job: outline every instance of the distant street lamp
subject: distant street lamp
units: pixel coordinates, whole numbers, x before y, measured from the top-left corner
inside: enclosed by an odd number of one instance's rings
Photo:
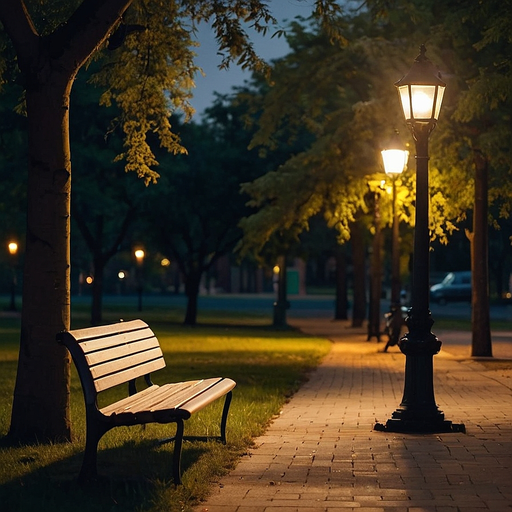
[[[134,253],[137,262],[136,275],[137,284],[138,302],[138,312],[142,311],[142,293],[143,289],[142,274],[142,269],[145,253],[143,249],[138,249],[134,251]]]
[[[273,305],[273,326],[278,327],[287,327],[286,311],[290,308],[290,304],[287,300],[287,282],[286,259],[285,255],[278,258],[278,264],[273,267],[273,280],[276,296],[276,300]]]
[[[429,220],[428,139],[437,122],[446,85],[430,61],[425,55],[426,49],[422,44],[419,54],[409,72],[395,84],[398,89],[406,121],[416,142],[416,201],[411,305],[406,322],[409,331],[399,341],[400,350],[406,355],[404,393],[400,405],[385,425],[377,424],[375,429],[393,432],[439,432],[464,431],[464,425],[455,425],[446,419],[435,403],[433,380],[433,356],[439,352],[442,344],[431,331],[433,322],[429,308],[429,251],[430,247]]]
[[[11,257],[12,274],[11,285],[11,291],[9,311],[16,311],[16,304],[15,297],[17,284],[16,267],[16,257],[18,250],[18,245],[15,241],[8,242],[8,250]]]
[[[385,172],[391,178],[392,186],[392,245],[391,284],[390,312],[391,316],[391,324],[389,332],[390,339],[387,341],[385,352],[389,346],[397,345],[402,323],[402,315],[400,299],[401,290],[400,275],[399,221],[397,207],[397,199],[396,180],[406,168],[410,151],[405,150],[397,131],[393,137],[381,152]]]

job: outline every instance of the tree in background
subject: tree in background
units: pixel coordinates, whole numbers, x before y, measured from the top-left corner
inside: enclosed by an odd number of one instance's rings
[[[121,249],[129,232],[137,218],[137,206],[147,190],[142,181],[137,179],[134,173],[126,173],[121,162],[114,161],[122,148],[122,137],[118,130],[111,128],[110,123],[115,116],[110,112],[116,108],[104,109],[99,104],[100,90],[86,82],[91,77],[91,72],[80,75],[75,81],[75,93],[71,100],[70,137],[74,148],[72,162],[74,170],[75,184],[73,188],[71,205],[72,221],[78,228],[90,254],[90,259],[81,254],[81,260],[92,261],[92,284],[91,325],[99,325],[102,320],[102,303],[105,266]],[[80,262],[76,260],[71,263],[77,263],[80,267]]]
[[[252,142],[252,146],[263,146],[270,151],[287,141],[294,143],[296,138],[305,131],[309,133],[309,140],[280,167],[243,187],[252,197],[251,204],[259,210],[243,221],[245,250],[259,251],[273,233],[293,229],[299,232],[309,228],[309,219],[321,213],[330,227],[336,229],[340,243],[345,243],[361,225],[360,218],[369,211],[364,201],[368,181],[380,168],[380,159],[378,137],[389,133],[389,112],[393,112],[392,118],[399,118],[398,105],[391,107],[390,97],[396,100],[394,90],[383,94],[381,84],[400,60],[396,49],[379,41],[362,40],[333,46],[324,33],[295,24],[290,38],[291,54],[274,63],[273,86],[261,100],[262,115],[257,119],[259,129]],[[364,251],[363,237],[354,235],[352,247],[355,252],[353,326],[360,326],[366,315]],[[358,32],[361,20],[343,23],[345,38],[354,37],[353,31]]]
[[[183,124],[176,122],[181,139],[188,149],[188,155],[172,156],[160,155],[161,168],[166,172],[161,177],[159,185],[148,192],[144,207],[143,216],[147,223],[146,233],[151,233],[153,245],[177,264],[184,280],[187,305],[184,321],[185,325],[195,325],[197,320],[198,297],[202,280],[222,256],[229,255],[243,234],[238,226],[241,218],[249,212],[246,203],[248,198],[240,193],[240,183],[253,179],[266,171],[268,163],[258,157],[257,152],[247,150],[251,135],[245,128],[241,110],[228,102],[226,98],[219,97],[200,124],[193,123]]]

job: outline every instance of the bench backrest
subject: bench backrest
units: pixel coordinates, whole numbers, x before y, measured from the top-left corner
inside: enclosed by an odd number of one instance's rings
[[[159,343],[153,332],[142,319],[108,325],[81,329],[59,333],[56,337],[58,341],[66,346],[70,352],[80,377],[87,403],[94,403],[98,392],[102,391],[165,367],[165,363]]]

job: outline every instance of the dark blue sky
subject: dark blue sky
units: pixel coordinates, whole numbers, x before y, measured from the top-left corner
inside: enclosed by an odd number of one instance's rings
[[[198,35],[201,45],[196,51],[198,55],[197,63],[203,70],[206,76],[197,76],[192,104],[199,114],[214,101],[214,92],[229,93],[233,86],[240,85],[251,76],[249,72],[244,72],[234,64],[229,70],[218,70],[221,59],[217,54],[217,48],[210,25],[202,25]],[[284,29],[286,25],[285,19],[289,21],[298,16],[308,17],[311,13],[314,0],[272,0],[268,2],[272,13]],[[271,60],[285,55],[289,48],[284,38],[272,38],[273,30],[269,30],[265,37],[255,33],[252,39],[255,49],[261,57],[267,60]]]

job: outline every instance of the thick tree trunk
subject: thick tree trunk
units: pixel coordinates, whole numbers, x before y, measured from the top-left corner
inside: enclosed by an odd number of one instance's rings
[[[70,156],[68,126],[68,114],[71,77],[59,77],[32,88],[30,83],[26,93],[29,131],[29,162],[27,227],[20,351],[9,436],[22,441],[70,440],[71,435],[69,409],[70,358],[67,350],[56,342],[56,333],[70,328],[70,260],[69,256],[70,180]]]
[[[346,250],[345,246],[338,246],[335,251],[336,269],[335,273],[336,283],[336,294],[335,317],[336,320],[344,320],[348,319],[348,313],[347,315],[348,305],[347,280],[347,272],[346,268],[347,264],[346,257]]]
[[[29,171],[27,193],[27,225],[20,351],[9,436],[24,441],[69,440],[71,436],[69,409],[70,358],[67,350],[56,343],[55,337],[58,332],[70,328],[70,266],[69,243],[70,193],[69,103],[72,81],[82,65],[107,37],[132,0],[110,0],[102,2],[82,2],[66,23],[61,23],[51,35],[43,36],[37,33],[23,2],[2,0],[0,4],[0,19],[14,46],[18,65],[23,76],[26,93],[29,139]]]
[[[351,225],[352,258],[353,268],[353,300],[352,327],[361,327],[366,317],[366,278],[365,247],[363,238],[362,229],[360,222],[356,222]]]
[[[473,233],[470,237],[471,247],[472,283],[472,343],[471,356],[492,356],[492,346],[490,324],[488,253],[488,223],[487,219],[488,211],[488,163],[478,151],[475,155],[475,200],[473,222]]]

